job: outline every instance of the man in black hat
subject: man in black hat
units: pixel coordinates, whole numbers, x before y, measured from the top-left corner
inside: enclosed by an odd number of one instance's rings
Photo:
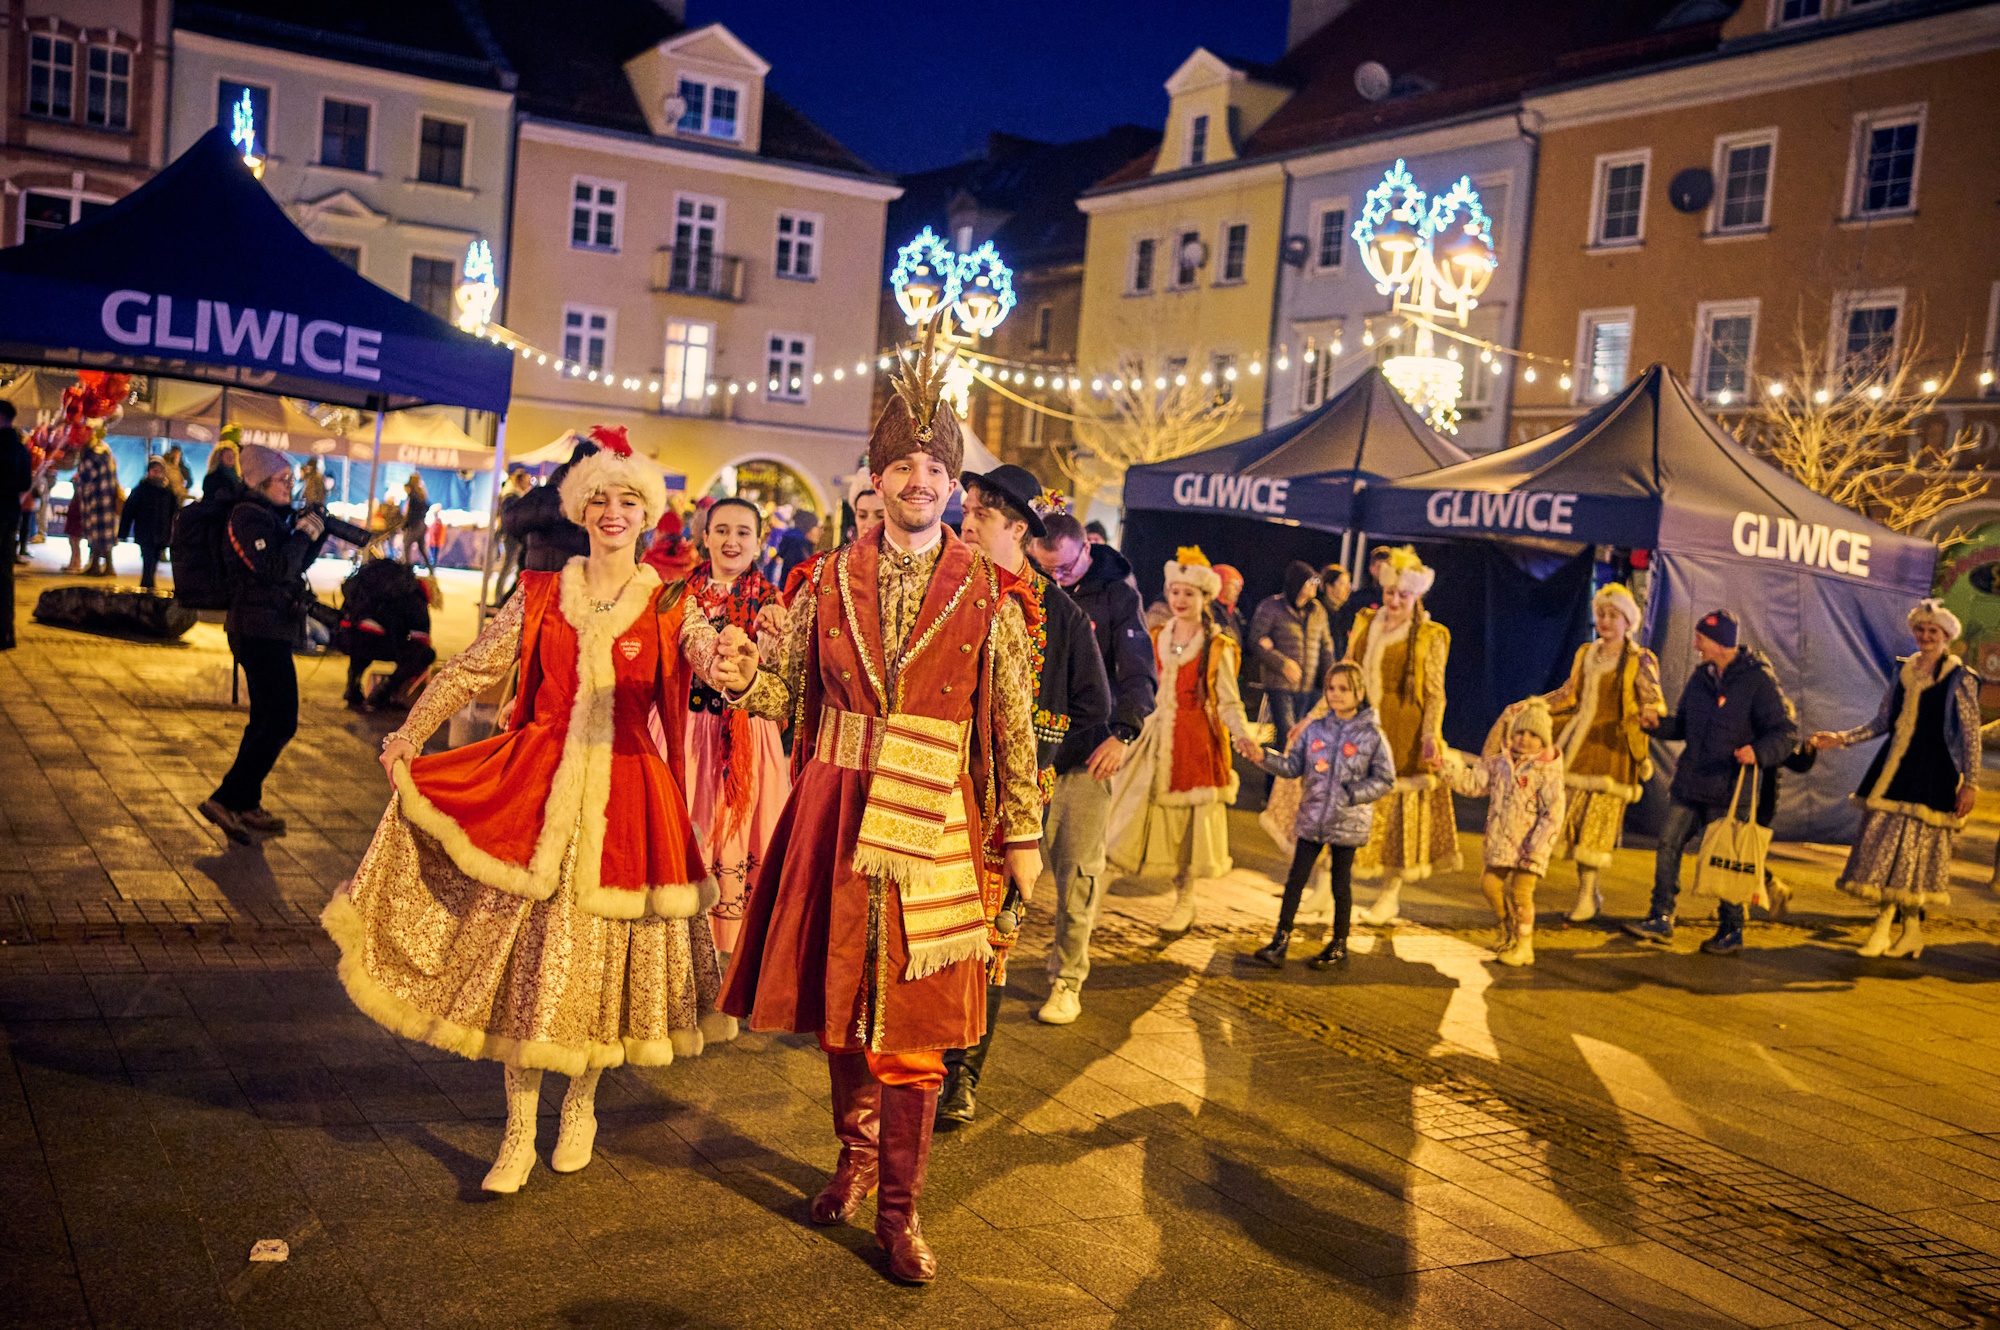
[[[1054,784],[1054,755],[1073,727],[1085,730],[1105,723],[1111,715],[1110,690],[1088,616],[1064,591],[1035,567],[1025,553],[1026,540],[1044,538],[1047,530],[1035,504],[1043,489],[1033,474],[1018,466],[1004,465],[986,474],[965,472],[963,539],[1025,582],[1030,604],[1039,608],[1040,627],[1029,630],[1038,665],[1034,719],[1038,766],[1044,801],[1044,836],[1050,831],[1046,805]],[[993,1039],[1003,986],[1006,949],[1012,938],[996,938],[994,972],[986,989],[987,1015],[984,1038],[972,1048],[946,1052],[947,1079],[938,1099],[938,1121],[970,1122],[976,1109],[975,1092]],[[1065,909],[1059,890],[1058,911]]]
[[[1759,653],[1738,644],[1738,623],[1733,613],[1721,608],[1703,617],[1695,626],[1694,645],[1703,663],[1687,681],[1676,713],[1662,720],[1647,711],[1639,723],[1662,739],[1686,741],[1670,786],[1670,804],[1657,842],[1655,882],[1647,919],[1623,925],[1625,932],[1643,941],[1665,944],[1672,940],[1682,857],[1692,842],[1697,848],[1703,827],[1728,813],[1740,770],[1749,766],[1774,767],[1794,752],[1798,727],[1769,662]],[[1745,909],[1741,903],[1719,902],[1717,934],[1702,944],[1703,952],[1729,955],[1741,949]]]

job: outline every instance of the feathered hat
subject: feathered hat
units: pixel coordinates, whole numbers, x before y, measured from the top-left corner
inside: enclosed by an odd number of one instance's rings
[[[667,509],[667,496],[662,471],[649,460],[635,456],[624,426],[594,425],[587,434],[600,450],[570,466],[561,483],[560,496],[563,513],[570,521],[582,523],[585,508],[593,494],[613,488],[626,488],[641,497],[647,527],[655,526]]]
[[[1420,598],[1430,590],[1435,580],[1435,571],[1423,563],[1412,546],[1389,548],[1388,555],[1389,568],[1395,580],[1395,586]]]
[[[921,343],[903,350],[896,358],[890,381],[892,392],[872,430],[868,447],[868,472],[879,477],[894,461],[920,451],[941,463],[954,478],[963,468],[963,440],[956,415],[943,400],[946,374],[955,354],[948,345],[941,351],[936,348],[936,324],[931,323]]]
[[[1942,629],[1948,642],[1958,639],[1963,627],[1957,616],[1935,597],[1922,599],[1912,608],[1907,617],[1908,626],[1913,630],[1921,624],[1929,623]]]
[[[1641,612],[1630,590],[1623,583],[1609,583],[1594,595],[1592,603],[1593,611],[1609,606],[1626,621],[1626,632],[1628,636],[1637,630],[1641,623]]]
[[[1212,600],[1219,596],[1221,589],[1221,579],[1200,547],[1179,547],[1176,558],[1164,564],[1165,582],[1168,587],[1178,582],[1194,586]]]
[[[1553,726],[1551,713],[1545,701],[1540,696],[1530,696],[1516,714],[1509,730],[1510,735],[1524,731],[1538,735],[1546,747],[1553,743]]]

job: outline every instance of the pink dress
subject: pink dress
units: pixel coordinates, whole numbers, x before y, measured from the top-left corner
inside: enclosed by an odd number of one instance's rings
[[[709,916],[716,950],[732,954],[743,925],[748,887],[757,874],[789,795],[789,771],[778,725],[740,709],[724,707],[712,691],[696,680],[690,691],[684,751],[690,810],[700,849],[719,894]],[[688,579],[692,601],[718,630],[734,620],[753,634],[756,610],[777,599],[774,587],[753,570],[744,573],[728,592],[711,585],[705,563]]]

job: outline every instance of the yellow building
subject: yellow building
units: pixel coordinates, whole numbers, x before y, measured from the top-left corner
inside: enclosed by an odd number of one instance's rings
[[[1907,9],[1842,0],[1744,0],[1712,53],[1526,99],[1523,121],[1540,136],[1521,340],[1523,350],[1573,360],[1571,372],[1545,365],[1516,385],[1509,439],[1530,438],[1590,408],[1654,362],[1664,362],[1725,416],[1778,379],[1792,384],[1874,356],[1907,356],[1920,329],[1923,365],[1943,371],[1963,352],[1963,366],[1946,387],[1945,416],[1958,424],[1990,420],[2000,281],[1994,202],[2000,195],[2000,5],[1962,6],[1905,18]]]
[[[1077,346],[1077,374],[1084,382],[1086,407],[1091,383],[1138,371],[1147,376],[1208,373],[1242,402],[1243,411],[1216,443],[1258,432],[1263,426],[1264,396],[1285,191],[1285,172],[1280,162],[1241,162],[1241,146],[1291,95],[1259,68],[1234,63],[1198,48],[1165,84],[1171,100],[1161,147],[1085,192],[1076,205],[1089,216]]]
[[[623,424],[635,445],[687,479],[690,494],[743,489],[766,499],[837,510],[836,478],[850,472],[865,449],[874,366],[876,307],[886,203],[900,191],[764,88],[769,65],[718,23],[682,33],[662,9],[657,19],[667,35],[638,52],[602,50],[599,77],[559,86],[535,86],[534,69],[572,80],[574,69],[524,60],[509,269],[503,280],[506,325],[537,348],[518,362],[507,449],[517,456],[593,423]]]

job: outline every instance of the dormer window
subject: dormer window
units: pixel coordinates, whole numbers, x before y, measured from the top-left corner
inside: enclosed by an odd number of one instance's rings
[[[743,91],[742,86],[717,82],[711,84],[683,77],[679,83],[679,98],[684,108],[675,128],[680,132],[733,141],[740,138],[740,105]]]
[[[1199,166],[1205,164],[1210,120],[1208,114],[1193,116],[1191,121],[1188,151],[1188,166]]]

